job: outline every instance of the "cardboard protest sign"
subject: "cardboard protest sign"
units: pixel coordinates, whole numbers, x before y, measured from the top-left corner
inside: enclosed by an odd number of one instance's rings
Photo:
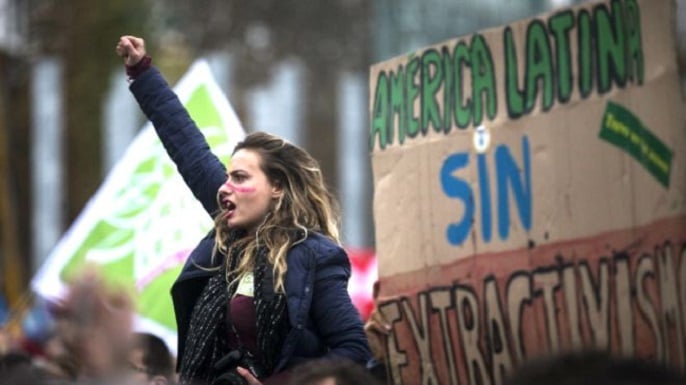
[[[100,265],[105,279],[129,287],[135,292],[138,312],[137,329],[149,331],[165,338],[170,348],[176,350],[176,324],[169,291],[189,253],[212,226],[212,221],[181,178],[149,122],[140,132],[74,223],[60,241],[32,280],[32,288],[46,299],[60,299],[64,293],[66,281],[86,264]],[[215,81],[207,62],[198,59],[173,89],[206,138],[212,150],[223,162],[227,162],[236,143],[244,138],[245,133],[233,109]]]
[[[394,328],[386,346],[393,383],[452,384],[502,384],[504,374],[526,359],[542,354],[593,347],[618,353],[652,358],[683,368],[686,358],[686,129],[674,41],[673,2],[666,0],[615,0],[591,3],[451,40],[372,66],[370,73],[370,141],[375,186],[374,210],[382,312]]]

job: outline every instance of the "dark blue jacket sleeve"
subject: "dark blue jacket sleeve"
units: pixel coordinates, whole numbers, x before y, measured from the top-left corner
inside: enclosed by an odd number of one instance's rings
[[[320,255],[317,260],[312,302],[310,313],[319,336],[330,349],[328,356],[343,357],[364,365],[372,357],[360,315],[351,300],[347,287],[351,269],[349,260],[343,249],[337,248],[334,252],[324,256]]]
[[[168,154],[177,167],[186,184],[211,216],[215,215],[218,208],[216,197],[218,189],[226,181],[226,169],[219,159],[211,152],[209,146],[204,137],[176,95],[156,68],[152,67],[137,77],[130,87],[142,111],[152,123]]]

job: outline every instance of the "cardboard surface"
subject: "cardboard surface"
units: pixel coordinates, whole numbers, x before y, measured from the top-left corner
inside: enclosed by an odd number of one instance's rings
[[[500,384],[505,371],[534,355],[584,347],[599,347],[659,359],[681,367],[686,361],[686,248],[686,129],[675,48],[672,1],[599,1],[445,42],[372,66],[370,73],[370,141],[375,185],[374,210],[382,311],[393,324],[394,337],[387,345],[394,383],[474,383],[479,376],[487,383]]]

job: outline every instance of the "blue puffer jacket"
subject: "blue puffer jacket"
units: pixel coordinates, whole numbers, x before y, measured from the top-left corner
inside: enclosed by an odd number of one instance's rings
[[[329,239],[319,234],[311,233],[305,241],[294,246],[287,254],[288,269],[285,279],[288,313],[291,329],[287,335],[275,369],[277,372],[307,359],[328,356],[344,357],[363,364],[372,357],[363,328],[362,321],[347,292],[347,284],[351,271],[350,262],[344,250]],[[153,124],[168,153],[188,186],[210,215],[217,211],[216,192],[226,178],[226,168],[211,151],[203,136],[178,99],[156,68],[152,67],[137,77],[130,87],[142,110]],[[210,232],[191,253],[180,275],[171,290],[178,330],[178,363],[183,359],[184,345],[193,306],[211,274],[197,266],[210,267],[214,233]]]

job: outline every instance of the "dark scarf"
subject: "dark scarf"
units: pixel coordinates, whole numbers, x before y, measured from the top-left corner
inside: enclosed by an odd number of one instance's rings
[[[227,338],[232,331],[226,319],[227,307],[236,290],[236,284],[228,285],[224,267],[209,279],[193,309],[180,369],[180,384],[210,383],[221,374],[213,366],[230,351]],[[257,357],[261,358],[260,363],[267,374],[273,373],[288,327],[286,307],[286,296],[282,293],[274,293],[273,265],[268,262],[266,247],[261,246],[257,249],[254,272],[254,295],[253,302],[255,306],[257,330]],[[232,247],[230,257],[225,260],[229,265],[229,271],[233,271],[237,266],[244,251]],[[229,245],[238,238],[236,234],[231,234]],[[237,278],[233,275],[227,278],[230,283]]]

